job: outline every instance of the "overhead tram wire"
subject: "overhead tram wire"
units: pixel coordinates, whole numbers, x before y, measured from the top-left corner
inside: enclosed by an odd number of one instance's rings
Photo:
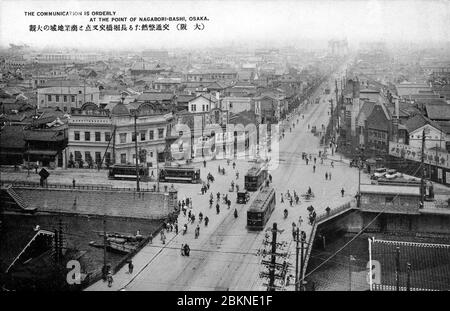
[[[315,268],[307,274],[306,273],[305,278],[309,276],[316,271],[335,256],[344,249],[352,242],[362,234],[381,214],[383,214],[387,206],[385,206],[367,225],[363,228],[343,246]],[[394,200],[399,194],[398,192],[394,197]],[[422,167],[420,167],[415,171],[417,171]],[[408,181],[407,185],[410,182]]]

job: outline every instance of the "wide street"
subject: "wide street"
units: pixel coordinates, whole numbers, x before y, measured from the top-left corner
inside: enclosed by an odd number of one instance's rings
[[[237,160],[235,170],[223,160],[208,161],[205,169],[201,163],[193,164],[201,169],[201,178],[206,181],[206,173],[211,172],[216,179],[206,196],[200,194],[200,185],[184,184],[175,184],[179,199],[190,197],[193,201],[193,210],[197,216],[194,225],[190,224],[186,235],[181,234],[181,228],[187,221],[187,217],[180,214],[178,220],[180,233],[167,232],[167,241],[163,245],[158,235],[133,258],[134,270],[130,275],[126,266],[114,275],[113,286],[109,288],[102,280],[90,286],[87,290],[266,290],[267,279],[260,278],[259,273],[267,270],[261,263],[262,257],[257,255],[258,250],[262,250],[265,231],[254,232],[246,230],[246,212],[257,193],[251,193],[251,201],[244,205],[236,204],[236,193],[228,192],[232,179],[243,189],[245,172],[254,164],[243,159]],[[289,244],[285,251],[291,251],[288,261],[291,265],[288,273],[293,274],[295,270],[295,254],[291,231],[293,221],[299,226],[299,215],[303,220],[301,227],[309,237],[311,227],[308,223],[308,206],[312,204],[318,215],[324,212],[328,205],[331,209],[351,200],[356,193],[358,181],[358,170],[339,160],[339,156],[334,154],[334,169],[331,165],[331,158],[327,159],[321,164],[318,155],[319,150],[324,150],[319,144],[320,136],[314,136],[310,129],[314,126],[323,133],[322,124],[326,127],[329,121],[330,100],[334,95],[334,77],[330,77],[329,81],[319,88],[311,98],[311,104],[300,107],[297,115],[291,115],[288,122],[283,122],[286,129],[285,136],[280,142],[280,151],[278,157],[272,155],[272,160],[279,159],[279,163],[272,163],[270,172],[276,192],[276,208],[266,226],[269,229],[275,221],[279,229],[285,230],[278,238],[279,243],[285,241]],[[113,181],[106,179],[106,171],[84,170],[53,170],[49,182],[71,184],[73,177],[81,185],[88,179],[89,184],[102,185],[111,185],[115,187],[135,187],[135,181]],[[287,200],[281,204],[281,193],[296,191],[299,195],[305,193],[310,186],[315,196],[309,203],[301,197],[298,205],[290,206]],[[216,214],[215,208],[209,208],[209,194],[227,193],[232,201],[230,210],[222,202],[220,213]],[[32,172],[28,178],[26,172],[18,173],[9,172],[3,174],[3,178],[10,180],[22,180],[39,181],[38,175]],[[198,222],[198,215],[201,212],[211,220],[206,228],[202,222],[199,239],[194,239],[194,230]],[[317,158],[316,169],[313,173],[314,160],[310,161],[309,166],[301,157],[303,151]],[[180,246],[187,242],[192,250],[189,257],[181,256]],[[217,174],[217,169],[219,165],[227,170],[225,176]],[[323,91],[326,85],[331,86],[331,93],[324,96]],[[151,188],[153,183],[141,183],[141,188]],[[285,220],[282,213],[285,208],[289,210],[289,216]],[[239,216],[236,220],[232,213],[236,207]],[[331,180],[325,180],[325,172],[331,173]],[[368,177],[362,173],[362,182],[367,182]],[[320,95],[320,103],[316,105],[314,99]],[[288,124],[296,123],[291,132]],[[345,196],[341,197],[341,188],[345,189]],[[239,177],[236,181],[236,171],[239,171]],[[288,286],[286,290],[293,290],[293,286]],[[329,149],[328,157],[332,156]]]
[[[130,275],[126,266],[114,276],[114,283],[110,289],[102,280],[87,289],[89,290],[265,290],[267,281],[259,277],[259,273],[266,270],[261,264],[261,258],[256,252],[263,247],[265,231],[251,232],[246,229],[246,211],[252,202],[242,205],[235,204],[235,194],[229,193],[233,202],[230,210],[222,203],[220,214],[216,214],[215,208],[209,209],[209,193],[227,193],[231,180],[236,178],[234,170],[223,160],[207,162],[207,169],[201,169],[203,179],[209,170],[216,179],[207,195],[199,194],[199,185],[187,185],[177,184],[180,199],[189,196],[194,200],[193,209],[197,216],[200,211],[211,219],[207,228],[202,222],[199,239],[194,239],[194,229],[198,222],[198,216],[194,225],[190,225],[186,235],[169,232],[165,244],[157,237],[133,258],[134,270]],[[323,95],[319,104],[311,104],[296,116],[291,116],[291,122],[296,124],[292,131],[287,130],[285,138],[280,141],[280,162],[278,167],[270,172],[273,177],[273,185],[276,190],[277,206],[265,228],[271,227],[274,221],[278,223],[278,229],[286,229],[279,237],[279,242],[286,241],[292,243],[291,227],[294,221],[298,226],[299,215],[304,219],[301,229],[309,235],[311,227],[308,223],[306,206],[313,205],[318,214],[322,213],[327,206],[333,208],[351,200],[356,193],[358,178],[358,171],[341,162],[335,162],[332,169],[330,160],[325,160],[322,165],[318,159],[315,174],[313,170],[313,161],[307,165],[301,158],[302,151],[318,158],[319,138],[311,133],[308,127],[314,125],[319,129],[329,121],[329,100],[334,93],[329,95]],[[300,204],[290,207],[288,202],[280,203],[280,194],[295,191],[300,194],[305,193],[310,185],[316,197],[308,203],[301,198]],[[251,164],[242,160],[237,162],[237,169],[240,173],[237,183],[243,186],[243,177],[246,170]],[[188,243],[191,249],[190,257],[181,256],[180,249],[183,243]],[[226,177],[216,174],[218,165],[225,168],[227,172]],[[188,220],[181,213],[178,220],[180,229]],[[295,254],[291,254],[289,261],[292,265],[289,274],[294,272]],[[332,180],[325,181],[325,172],[332,173]],[[286,207],[289,212],[288,218],[284,220],[283,211]],[[239,216],[236,220],[232,212],[236,206]],[[340,192],[342,188],[346,190],[343,198]],[[252,192],[252,200],[257,196]]]

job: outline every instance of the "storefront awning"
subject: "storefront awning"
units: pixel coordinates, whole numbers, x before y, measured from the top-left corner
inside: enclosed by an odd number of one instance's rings
[[[51,156],[55,156],[57,155],[57,151],[51,150],[28,150],[30,151],[26,151],[25,154],[36,155]]]

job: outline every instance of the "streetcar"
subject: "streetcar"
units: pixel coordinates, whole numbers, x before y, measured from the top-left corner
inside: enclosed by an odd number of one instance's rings
[[[268,176],[268,172],[266,167],[264,166],[253,166],[255,167],[250,168],[245,176],[244,181],[245,181],[244,186],[245,190],[250,191],[257,191],[259,188],[267,178]]]
[[[159,175],[159,182],[170,182],[181,183],[185,182],[190,183],[197,183],[201,182],[200,177],[200,169],[196,169],[192,167],[174,167],[166,166],[160,170]]]
[[[136,180],[136,165],[130,164],[115,164],[109,167],[108,174],[108,179],[131,180]],[[138,173],[140,181],[149,181],[149,173],[147,168],[142,165],[138,165]]]
[[[263,230],[275,208],[276,200],[275,191],[273,187],[267,186],[269,187],[263,187],[260,192],[252,203],[247,213],[247,230]]]

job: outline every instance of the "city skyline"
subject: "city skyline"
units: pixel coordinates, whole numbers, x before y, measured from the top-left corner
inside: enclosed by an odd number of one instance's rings
[[[36,48],[46,48],[111,49],[120,50],[158,48],[168,49],[175,48],[185,48],[190,49],[241,44],[251,46],[284,45],[315,47],[325,47],[328,40],[337,39],[347,39],[350,46],[355,46],[364,41],[385,41],[389,43],[405,42],[410,43],[441,43],[450,42],[449,24],[450,18],[450,3],[445,1],[337,1],[264,1],[260,2],[252,1],[164,1],[130,1],[126,7],[121,1],[102,1],[94,3],[83,1],[15,1],[3,0],[0,5],[0,46],[4,48],[11,44],[26,44]],[[89,16],[25,16],[25,12],[40,12],[71,11],[81,12],[88,11],[115,12],[116,18],[127,17],[126,25],[133,25],[137,23],[129,21],[130,17],[185,16],[188,30],[182,31],[176,30],[178,22],[171,22],[169,31],[151,32],[147,31],[87,32],[29,32],[29,25],[58,24],[82,25],[89,24]],[[210,21],[204,21],[204,31],[193,30],[196,21],[188,21],[189,16],[206,16]],[[124,24],[119,22],[111,24]]]

